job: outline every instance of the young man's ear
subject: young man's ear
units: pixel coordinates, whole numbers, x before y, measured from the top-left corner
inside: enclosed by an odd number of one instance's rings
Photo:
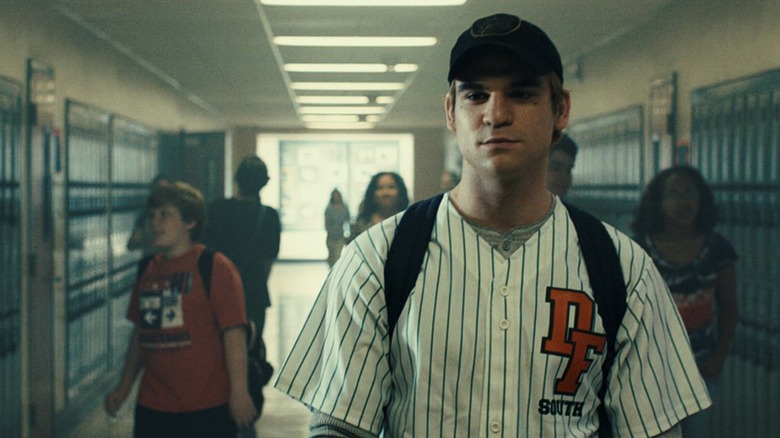
[[[454,112],[454,107],[455,103],[453,98],[453,94],[450,92],[448,92],[445,98],[444,104],[446,116],[446,124],[448,129],[454,132],[456,129],[455,119]]]
[[[556,129],[562,131],[568,124],[571,105],[570,94],[568,90],[563,90],[562,95],[556,115],[555,126]]]

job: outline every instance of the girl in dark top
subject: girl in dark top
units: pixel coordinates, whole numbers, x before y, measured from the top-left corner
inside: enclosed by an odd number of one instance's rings
[[[737,255],[732,245],[722,236],[713,231],[718,219],[713,193],[697,170],[689,166],[675,166],[661,172],[653,178],[644,191],[632,225],[636,240],[647,250],[667,283],[686,327],[701,374],[705,378],[713,400],[717,387],[717,382],[730,348],[737,317],[735,262]],[[705,436],[710,409],[683,420],[683,436]]]
[[[395,172],[379,172],[372,177],[368,185],[355,222],[351,225],[350,241],[370,227],[406,209],[409,204],[408,192],[402,177]]]

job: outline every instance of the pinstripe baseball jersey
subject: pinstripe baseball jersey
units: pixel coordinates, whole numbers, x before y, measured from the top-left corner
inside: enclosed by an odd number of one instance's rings
[[[550,219],[515,252],[506,259],[479,236],[444,197],[419,277],[401,314],[390,345],[383,287],[383,265],[399,216],[388,219],[359,236],[332,269],[291,352],[279,372],[275,387],[315,409],[377,435],[384,427],[386,436],[594,436],[598,429],[597,407],[606,339],[577,242],[576,233],[564,206],[558,201]],[[670,428],[681,419],[711,405],[693,358],[685,331],[665,283],[644,251],[625,235],[607,225],[619,255],[627,284],[627,311],[616,337],[616,358],[606,379],[606,408],[617,436],[653,436]]]

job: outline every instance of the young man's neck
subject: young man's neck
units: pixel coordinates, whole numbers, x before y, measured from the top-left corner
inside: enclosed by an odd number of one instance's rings
[[[504,232],[523,225],[534,223],[543,217],[549,210],[552,204],[553,198],[546,188],[544,184],[535,184],[529,187],[519,184],[504,185],[499,183],[482,181],[473,184],[468,181],[462,181],[450,193],[450,199],[458,211],[466,218],[473,222],[495,230]]]
[[[236,196],[236,200],[237,199],[244,201],[255,201],[259,202],[260,199],[259,194],[244,194],[239,192]]]
[[[194,242],[191,240],[187,240],[186,242],[182,242],[175,245],[171,247],[163,249],[163,256],[167,259],[171,259],[176,258],[188,252],[194,246]]]
[[[692,226],[679,226],[667,225],[664,230],[656,234],[656,238],[669,241],[680,241],[688,239],[696,239],[703,235],[703,233],[697,230]]]

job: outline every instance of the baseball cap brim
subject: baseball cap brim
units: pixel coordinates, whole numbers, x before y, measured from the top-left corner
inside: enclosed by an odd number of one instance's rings
[[[500,42],[484,41],[466,48],[457,56],[457,58],[451,66],[448,73],[448,83],[457,77],[458,73],[470,56],[476,54],[477,50],[491,47],[505,50],[506,52],[516,56],[521,62],[532,70],[537,75],[544,75],[554,71],[553,67],[548,64],[532,53],[522,48]]]

